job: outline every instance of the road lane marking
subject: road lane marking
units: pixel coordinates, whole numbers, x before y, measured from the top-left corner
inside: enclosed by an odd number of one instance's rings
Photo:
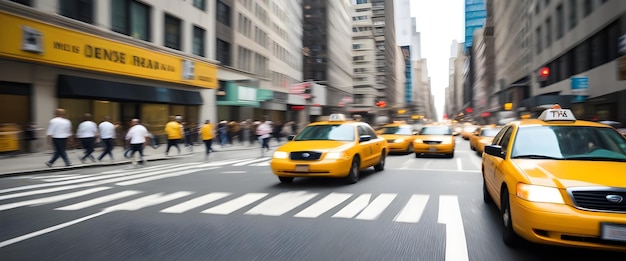
[[[0,211],[26,206],[37,205],[41,205],[61,201],[73,198],[79,197],[98,192],[112,188],[110,187],[97,187],[93,188],[76,192],[47,197],[35,199],[28,200],[12,203],[0,205]]]
[[[366,208],[369,203],[371,196],[371,194],[363,194],[358,197],[331,217],[336,218],[352,218],[355,216],[364,209]]]
[[[249,159],[240,159],[236,160],[225,160],[206,163],[205,163],[198,166],[203,167],[220,166],[232,164],[236,164],[236,163],[248,160]]]
[[[57,174],[57,175],[39,176],[26,176],[22,178],[37,179],[42,179],[55,178],[72,177],[81,176],[81,174]]]
[[[260,163],[252,164],[248,166],[269,166],[270,164],[270,160],[268,160],[268,161]]]
[[[475,168],[479,170],[481,169],[481,165],[482,163],[483,162],[479,162],[474,158],[476,157],[470,157],[470,161],[477,167]],[[482,161],[482,156],[481,157],[480,156],[481,160]]]
[[[128,190],[104,196],[85,201],[70,205],[62,207],[57,208],[54,210],[79,210],[115,200],[131,196],[141,193],[141,191]]]
[[[303,210],[296,214],[294,217],[307,218],[315,218],[319,216],[333,208],[342,203],[353,195],[350,193],[333,193],[335,192],[329,194],[325,197]]]
[[[228,174],[238,174],[247,173],[247,171],[223,171],[219,173]]]
[[[431,163],[432,165],[433,160],[431,158],[429,161],[428,159],[424,165],[423,165],[422,169],[428,169],[428,167]]]
[[[393,201],[396,198],[397,194],[387,193],[382,193],[371,202],[356,218],[360,220],[374,220],[378,218],[382,213]]]
[[[107,213],[106,211],[102,211],[94,214],[77,219],[70,221],[57,225],[40,230],[24,235],[7,240],[0,242],[0,248],[2,248],[22,241],[39,236],[45,234],[71,226],[99,216],[103,215]]]
[[[119,204],[105,208],[104,212],[105,211],[111,212],[114,211],[134,211],[143,208],[163,203],[180,198],[193,194],[193,192],[185,191],[181,191],[179,192],[175,192],[170,194],[164,195],[164,193],[158,193],[146,196]]]
[[[280,216],[305,203],[313,198],[319,194],[317,193],[309,193],[305,191],[291,191],[289,192],[284,192],[277,195],[262,202],[251,209],[244,214],[249,215],[279,216]]]
[[[458,158],[456,159],[457,163],[457,170],[461,171],[462,169],[463,171],[462,161],[461,163],[461,158]]]
[[[168,213],[182,213],[190,210],[204,205],[223,198],[232,194],[230,193],[215,192],[206,195],[189,200],[173,206],[162,210],[159,212]]]
[[[437,172],[435,171],[444,172],[456,172],[475,173],[480,173],[480,170],[466,170],[448,169],[431,169],[413,168],[404,169],[400,168],[390,168],[388,169],[399,170],[420,171]]]
[[[409,200],[408,202],[401,211],[393,220],[397,222],[408,223],[418,223],[420,220],[429,199],[429,195],[414,194]]]
[[[439,206],[438,223],[445,224],[446,226],[446,237],[445,260],[448,261],[467,261],[469,260],[465,235],[463,223],[457,196],[451,195],[440,195],[439,200]]]
[[[408,167],[412,165],[415,161],[415,159],[409,159],[405,161],[400,169],[408,169]]]
[[[171,168],[169,167],[183,166],[192,165],[196,165],[200,163],[185,163],[183,164],[163,164],[154,166],[150,166],[142,168],[141,167],[141,171],[144,171],[156,169],[162,169],[166,167]],[[127,167],[119,169],[102,172],[99,174],[111,174],[127,172],[130,170],[135,170],[135,168],[133,167]]]
[[[133,185],[147,182],[166,178],[175,177],[186,175],[205,170],[209,170],[217,168],[218,167],[212,167],[214,168],[200,169],[193,169],[182,171],[177,171],[170,173],[163,174],[154,176],[150,176],[143,178],[132,180],[116,183],[116,185],[123,186]]]
[[[248,193],[246,194],[234,199],[211,208],[202,211],[202,213],[212,214],[227,215],[253,203],[267,196],[269,193]]]
[[[231,165],[234,166],[241,166],[250,164],[263,161],[267,161],[271,159],[272,158],[266,157],[264,158],[249,160],[248,160]]]

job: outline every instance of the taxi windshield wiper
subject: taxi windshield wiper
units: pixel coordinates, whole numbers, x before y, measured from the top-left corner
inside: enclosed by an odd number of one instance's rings
[[[548,159],[559,160],[563,160],[563,158],[559,158],[545,155],[529,154],[525,154],[527,155],[519,155],[512,157],[515,159],[519,158],[530,159]]]
[[[626,162],[626,159],[621,158],[607,157],[587,156],[576,156],[572,157],[568,157],[567,160],[574,160],[593,161],[609,161],[622,162]]]

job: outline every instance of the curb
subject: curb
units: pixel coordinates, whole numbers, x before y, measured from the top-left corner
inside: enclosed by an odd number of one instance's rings
[[[66,166],[62,167],[53,167],[42,169],[24,170],[0,173],[0,179],[4,178],[31,174],[35,174],[46,173],[79,169],[110,166],[123,165],[132,164],[132,160],[124,160],[122,161],[113,162],[105,163],[100,163],[86,164],[74,165],[67,167]],[[157,161],[178,159],[175,156],[170,158],[166,158],[146,159],[145,162]]]

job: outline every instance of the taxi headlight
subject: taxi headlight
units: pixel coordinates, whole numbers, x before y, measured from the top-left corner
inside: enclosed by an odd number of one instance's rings
[[[517,191],[516,195],[521,198],[532,202],[549,203],[564,204],[563,198],[560,192],[557,188],[541,186],[518,183],[517,186]]]
[[[394,143],[401,143],[405,141],[406,140],[401,138],[400,139],[396,139],[395,138]]]
[[[442,139],[442,144],[450,144],[454,141],[451,139],[444,139],[443,141]]]
[[[275,151],[273,154],[273,158],[278,159],[284,159],[288,158],[289,153],[288,152],[280,151]]]
[[[418,143],[423,143],[423,140],[421,139],[417,139],[413,142]]]
[[[342,158],[345,154],[344,152],[329,152],[325,155],[325,159],[329,159],[331,160],[338,159]]]

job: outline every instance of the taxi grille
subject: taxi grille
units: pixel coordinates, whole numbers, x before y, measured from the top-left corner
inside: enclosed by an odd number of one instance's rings
[[[319,160],[321,157],[322,153],[318,152],[308,151],[300,151],[296,152],[291,152],[290,155],[290,159],[293,160]]]
[[[626,189],[610,189],[606,190],[570,190],[573,200],[576,206],[583,209],[590,210],[612,212],[626,213]],[[612,201],[608,200],[612,198]]]
[[[423,142],[426,144],[440,144],[443,142],[441,141],[431,141],[427,140]]]

